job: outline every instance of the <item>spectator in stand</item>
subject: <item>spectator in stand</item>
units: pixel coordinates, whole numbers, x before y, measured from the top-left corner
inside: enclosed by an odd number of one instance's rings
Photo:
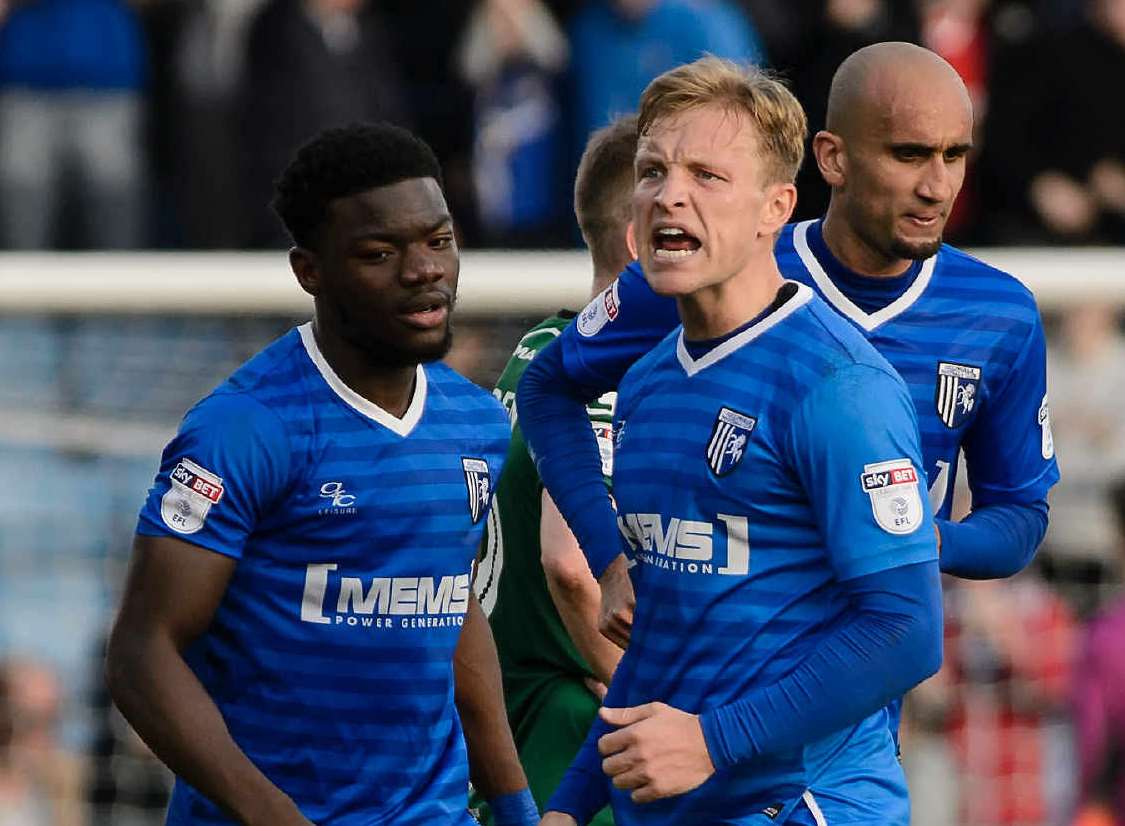
[[[1073,709],[1081,772],[1080,789],[1082,808],[1074,826],[1101,824],[1105,826],[1125,826],[1125,652],[1125,598],[1120,598],[1092,622],[1086,632],[1082,652],[1075,675]],[[1118,563],[1125,564],[1125,477],[1111,487],[1110,498],[1115,517]]]
[[[919,39],[918,19],[913,4],[896,0],[795,0],[790,5],[799,11],[800,33],[791,41],[793,52],[775,55],[773,62],[791,77],[793,90],[807,112],[810,137],[825,128],[829,87],[836,70],[846,57],[862,47],[882,41],[905,41],[917,43]],[[830,190],[821,176],[813,153],[808,151],[797,181],[799,196],[793,221],[822,217],[827,208]]]
[[[1104,569],[1112,564],[1117,549],[1112,514],[1106,494],[1110,484],[1125,473],[1125,419],[1121,412],[1121,400],[1125,398],[1125,339],[1119,331],[1119,315],[1111,308],[1096,303],[1069,309],[1063,317],[1058,336],[1053,336],[1048,359],[1048,385],[1051,395],[1051,415],[1062,477],[1052,494],[1052,516],[1045,547],[1055,563],[1097,562]],[[1083,606],[1083,613],[1093,606]]]
[[[475,8],[460,46],[458,64],[462,77],[475,91],[476,107],[473,161],[475,187],[485,242],[508,247],[565,246],[568,238],[561,208],[564,200],[562,119],[557,94],[557,81],[568,60],[568,47],[564,33],[541,0],[482,0]]]
[[[725,0],[592,0],[572,18],[569,28],[572,51],[570,78],[573,168],[590,133],[608,123],[616,116],[633,111],[642,91],[654,77],[680,64],[691,62],[707,53],[741,62],[761,63],[765,58],[756,32],[743,12]]]
[[[992,192],[995,220],[991,239],[1000,243],[1080,243],[1125,244],[1125,110],[1108,91],[1125,87],[1125,0],[1086,0],[1084,21],[1070,31],[1045,30],[1035,43],[1011,58],[1012,66],[997,66],[987,144],[987,189]]]
[[[146,56],[142,33],[131,8],[122,0],[9,0],[7,18],[0,12],[0,249],[45,249],[63,245],[110,249],[142,247],[146,239],[143,181],[145,175],[141,137]]]
[[[81,770],[79,761],[57,743],[57,727],[61,698],[61,688],[55,673],[43,665],[27,660],[10,660],[0,664],[0,825],[5,826],[80,826],[84,821],[81,806]]]
[[[154,230],[156,244],[163,247],[185,247],[191,249],[230,248],[239,246],[245,237],[242,169],[239,157],[238,95],[248,23],[264,0],[150,0],[140,10],[151,52],[148,140],[158,222]]]
[[[241,94],[242,128],[242,156],[246,177],[248,235],[243,241],[250,246],[283,246],[289,243],[268,206],[276,171],[285,167],[299,145],[320,130],[353,122],[382,120],[402,124],[410,123],[398,68],[391,55],[391,34],[375,5],[363,0],[268,0],[250,25]]]
[[[942,677],[953,690],[949,691],[948,730],[961,783],[958,826],[1033,826],[1054,821],[1050,816],[1060,805],[1047,790],[1055,788],[1049,781],[1059,767],[1053,764],[1055,723],[1065,713],[1075,644],[1074,623],[1067,606],[1030,571],[1011,580],[947,581],[945,664]]]

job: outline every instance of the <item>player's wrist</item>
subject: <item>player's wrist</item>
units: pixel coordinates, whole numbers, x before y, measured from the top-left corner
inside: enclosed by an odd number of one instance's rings
[[[258,793],[247,795],[245,800],[239,802],[236,808],[237,818],[243,826],[278,826],[283,823],[287,826],[297,826],[310,823],[302,814],[293,800],[277,788],[270,793]]]
[[[525,788],[518,791],[499,795],[488,800],[489,807],[496,826],[534,826],[538,824],[540,815],[537,806],[529,788]]]

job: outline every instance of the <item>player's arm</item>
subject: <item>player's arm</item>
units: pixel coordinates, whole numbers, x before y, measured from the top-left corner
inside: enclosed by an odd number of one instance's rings
[[[848,599],[848,609],[787,676],[726,705],[709,709],[697,716],[659,703],[624,709],[602,708],[602,717],[620,728],[599,741],[605,772],[638,803],[682,793],[699,786],[718,769],[811,742],[865,718],[940,668],[942,635],[940,580],[931,511],[920,487],[921,453],[913,407],[902,381],[885,370],[858,365],[841,371],[808,394],[795,411],[785,446],[788,462],[802,483],[819,524],[836,578]],[[875,489],[865,476],[885,469],[886,490]]]
[[[913,405],[900,378],[883,369],[855,364],[823,382],[804,399],[795,412],[787,442],[790,463],[801,480],[817,518],[836,579],[849,600],[848,610],[791,674],[733,704],[703,713],[703,725],[710,753],[718,767],[817,739],[870,715],[938,670],[942,660],[942,620],[940,578],[931,509],[923,492],[920,442]]]
[[[182,652],[208,627],[237,564],[235,559],[171,537],[137,535],[121,607],[112,631],[107,654],[107,680],[113,700],[140,736],[169,768],[243,824],[310,826],[290,798],[264,776],[234,742],[216,705],[185,661]]]
[[[1059,479],[1047,406],[1045,337],[1037,316],[1031,330],[1002,385],[981,410],[964,443],[970,488],[973,495],[973,512],[963,521],[937,520],[940,539],[942,571],[972,580],[1008,577],[1022,570],[1032,559],[1048,528],[1047,490]]]
[[[461,720],[468,752],[470,779],[474,786],[489,802],[497,826],[527,826],[538,823],[538,811],[529,790],[507,719],[503,698],[502,682],[496,647],[486,618],[474,593],[470,595],[468,610],[454,657],[455,701]]]
[[[608,686],[622,654],[622,649],[599,632],[598,621],[601,596],[600,588],[592,575],[576,539],[545,489],[542,493],[542,512],[540,528],[541,559],[546,580],[553,602],[576,648],[590,666],[599,681]]]
[[[633,264],[620,275],[617,281],[595,299],[560,336],[537,355],[522,376],[516,395],[520,422],[540,476],[573,533],[603,591],[602,629],[610,629],[615,640],[625,645],[631,614],[631,588],[621,555],[615,514],[603,481],[599,451],[585,411],[586,402],[614,388],[627,370],[679,323],[674,301],[654,295],[637,265]]]

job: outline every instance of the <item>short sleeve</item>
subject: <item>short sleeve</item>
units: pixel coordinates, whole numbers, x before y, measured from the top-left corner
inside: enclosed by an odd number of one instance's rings
[[[240,558],[247,540],[266,510],[287,487],[291,452],[286,428],[274,412],[246,394],[217,394],[207,397],[187,413],[178,432],[163,452],[160,469],[139,516],[137,532],[142,535],[175,537],[228,556]]]
[[[789,433],[789,450],[795,473],[803,484],[837,578],[845,580],[934,559],[938,557],[929,501],[922,491],[923,468],[915,411],[902,380],[879,368],[865,365],[851,365],[826,378],[803,399],[794,414]]]
[[[1037,315],[1032,330],[1003,383],[981,410],[966,436],[963,446],[974,507],[999,504],[1029,504],[1045,499],[1049,489],[1059,478],[1051,430],[1046,381],[1046,345],[1042,326]]]
[[[612,284],[596,296],[568,327],[564,329],[559,339],[565,371],[571,382],[581,387],[592,397],[614,389],[631,366],[657,344],[680,323],[675,299],[657,295],[648,284],[639,265],[633,261]]]

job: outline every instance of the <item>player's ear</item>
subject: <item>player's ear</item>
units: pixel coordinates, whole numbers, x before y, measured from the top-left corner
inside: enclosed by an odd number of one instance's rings
[[[814,137],[812,143],[812,151],[823,179],[832,187],[838,187],[844,184],[846,177],[846,156],[844,150],[844,141],[839,135],[822,129]]]
[[[625,240],[631,259],[637,260],[638,256],[638,252],[635,235],[634,223],[631,221],[627,224]]]
[[[797,194],[795,185],[791,183],[776,183],[767,187],[766,198],[759,217],[758,236],[774,236],[789,220],[794,210],[796,204]]]
[[[289,250],[289,260],[291,268],[301,288],[307,293],[316,297],[320,291],[320,269],[316,254],[310,250],[296,245]]]

